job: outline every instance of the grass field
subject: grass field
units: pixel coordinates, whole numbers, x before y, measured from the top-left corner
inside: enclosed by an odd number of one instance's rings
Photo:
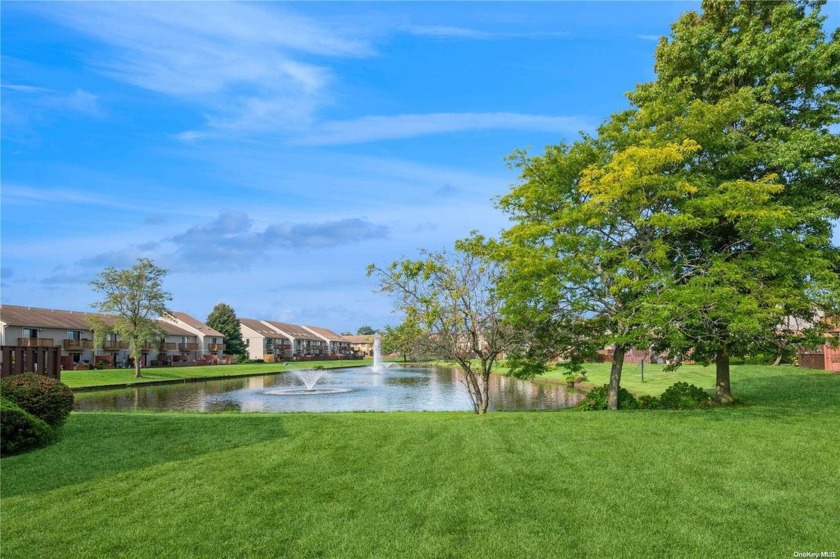
[[[622,370],[621,386],[637,395],[659,395],[676,382],[686,382],[713,392],[715,385],[715,366],[684,365],[673,371],[666,371],[664,365],[644,364],[644,382],[642,382],[642,370],[639,364],[625,364]],[[800,370],[791,366],[772,367],[761,365],[733,365],[731,371],[732,382],[737,382],[739,376],[747,378],[759,377],[765,374],[776,375],[774,369],[783,374],[792,373],[809,373],[807,369]],[[588,380],[583,386],[597,386],[608,384],[611,363],[589,363],[584,365]],[[555,369],[537,378],[552,381],[562,381],[566,373],[560,369]]]
[[[227,376],[242,376],[266,374],[297,369],[307,369],[316,367],[335,368],[370,365],[371,359],[355,360],[301,361],[291,361],[284,363],[249,363],[245,364],[149,368],[142,369],[142,378],[134,379],[134,369],[112,369],[81,371],[62,371],[61,381],[74,389],[92,387],[121,386],[135,384],[201,378],[215,378]]]
[[[645,411],[611,412],[499,412],[480,417],[465,413],[236,414],[114,413],[72,414],[59,443],[45,449],[1,460],[2,554],[5,558],[104,557],[791,557],[796,551],[840,551],[840,520],[836,502],[840,486],[840,375],[792,368],[733,368],[733,391],[744,405],[693,412]]]

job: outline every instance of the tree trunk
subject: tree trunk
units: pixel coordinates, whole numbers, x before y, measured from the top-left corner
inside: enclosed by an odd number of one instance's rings
[[[730,379],[730,362],[728,349],[725,345],[718,349],[716,357],[716,381],[715,400],[720,404],[731,404],[734,400],[731,394]]]
[[[480,387],[481,391],[480,398],[480,403],[479,408],[477,412],[480,415],[486,414],[488,409],[489,401],[489,373],[483,373],[481,377]]]
[[[613,359],[611,367],[609,384],[608,389],[608,410],[618,410],[618,397],[620,386],[620,382],[626,348],[617,346],[613,354]]]
[[[134,378],[141,378],[141,365],[139,356],[134,358],[134,363],[135,371]]]

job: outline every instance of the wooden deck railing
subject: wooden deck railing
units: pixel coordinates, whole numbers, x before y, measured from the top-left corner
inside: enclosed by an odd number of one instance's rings
[[[55,340],[51,338],[18,338],[17,347],[27,347],[31,348],[36,347],[55,347]]]
[[[62,341],[62,346],[64,350],[86,350],[93,349],[93,340],[77,339],[66,339]]]

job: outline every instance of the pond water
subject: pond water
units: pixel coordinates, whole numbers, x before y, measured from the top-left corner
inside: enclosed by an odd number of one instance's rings
[[[368,367],[326,370],[317,381],[314,392],[307,392],[302,380],[293,372],[251,377],[76,393],[75,411],[122,411],[133,410],[213,412],[224,411],[255,412],[410,411],[471,411],[472,407],[460,372],[448,369],[390,367],[376,374]],[[557,409],[576,405],[583,394],[556,385],[538,384],[493,374],[490,383],[490,410],[536,410]]]

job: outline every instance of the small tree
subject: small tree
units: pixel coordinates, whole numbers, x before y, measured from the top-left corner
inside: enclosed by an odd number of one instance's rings
[[[400,354],[405,362],[410,358],[415,359],[422,356],[421,349],[422,332],[412,324],[404,322],[394,327],[390,326],[386,326],[382,335],[382,342],[383,352],[389,354]]]
[[[493,364],[514,341],[514,332],[501,320],[499,300],[496,295],[496,284],[501,268],[486,258],[479,250],[457,243],[456,254],[422,251],[423,259],[393,262],[386,270],[370,264],[368,274],[378,276],[381,291],[394,297],[396,310],[403,313],[405,317],[402,328],[417,333],[416,341],[423,353],[443,359],[456,361],[465,376],[464,381],[476,414],[485,414],[489,403],[489,378]]]
[[[108,267],[89,283],[95,291],[103,295],[104,299],[90,305],[99,312],[114,317],[114,322],[110,329],[128,341],[130,355],[134,361],[136,379],[141,377],[140,361],[144,343],[155,341],[161,337],[162,332],[157,322],[157,317],[170,312],[165,304],[173,297],[162,288],[162,279],[168,272],[156,266],[148,259],[140,257],[135,265],[128,269],[118,269]]]
[[[234,310],[231,306],[224,303],[218,303],[207,317],[207,325],[223,334],[225,346],[224,354],[235,355],[242,359],[247,355],[247,351],[241,335],[241,329],[239,321]]]
[[[372,328],[372,327],[368,325],[360,326],[357,330],[357,335],[374,335],[377,331]]]

